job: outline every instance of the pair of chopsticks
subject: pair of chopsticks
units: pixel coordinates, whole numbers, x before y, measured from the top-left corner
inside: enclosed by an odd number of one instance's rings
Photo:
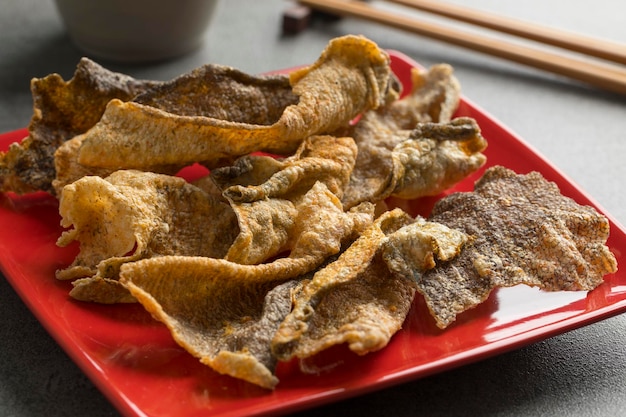
[[[370,5],[363,1],[347,0],[298,0],[299,3],[314,9],[342,16],[357,17],[491,55],[568,77],[609,91],[626,94],[626,69],[619,66],[626,64],[626,45],[591,38],[501,16],[436,1],[422,0],[388,0],[391,2],[426,12],[552,46],[587,56],[580,58],[512,42],[467,32],[380,9]]]

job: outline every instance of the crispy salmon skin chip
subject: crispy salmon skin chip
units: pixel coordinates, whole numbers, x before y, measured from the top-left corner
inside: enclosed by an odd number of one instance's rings
[[[85,165],[101,167],[142,169],[149,166],[178,164],[184,166],[198,161],[213,169],[227,161],[254,151],[262,151],[284,155],[293,153],[307,136],[335,131],[364,111],[380,106],[386,99],[391,76],[389,56],[372,42],[362,37],[346,36],[331,41],[316,63],[290,75],[293,92],[298,98],[298,103],[287,106],[277,120],[270,124],[254,124],[201,116],[180,116],[149,106],[112,99],[99,123],[87,133],[79,154],[79,162]]]
[[[525,284],[550,291],[567,290],[591,290],[603,282],[603,276],[615,272],[617,268],[616,259],[605,244],[609,234],[609,221],[592,207],[579,205],[573,200],[562,195],[554,183],[548,182],[537,172],[521,175],[499,166],[489,169],[477,183],[473,192],[452,194],[435,204],[430,220],[461,231],[469,236],[469,241],[459,256],[426,273],[418,282],[418,289],[424,296],[438,326],[444,328],[451,324],[458,314],[483,302],[494,288]]]
[[[180,178],[158,174],[135,171],[117,171],[106,178],[87,176],[65,187],[60,203],[63,226],[68,228],[58,240],[57,245],[65,246],[76,240],[80,243],[80,252],[72,264],[65,269],[57,271],[57,278],[64,280],[82,279],[70,294],[77,299],[107,303],[117,302],[114,295],[120,293],[116,290],[98,297],[98,293],[87,288],[90,282],[102,287],[108,283],[116,289],[120,265],[126,262],[154,256],[173,255],[193,255],[215,257],[223,257],[239,231],[234,211],[226,204]]]
[[[450,260],[460,252],[460,248],[466,240],[463,234],[439,224],[413,219],[400,209],[385,212],[349,247],[337,259],[316,272],[310,280],[303,280],[295,292],[293,309],[280,325],[272,341],[272,351],[280,360],[289,360],[294,357],[307,358],[337,344],[346,343],[352,351],[361,355],[383,348],[401,327],[411,306],[416,288],[416,279],[425,271],[435,266],[434,259]]]
[[[227,261],[200,257],[160,257],[123,265],[121,280],[139,302],[157,319],[167,326],[176,342],[206,365],[218,372],[242,379],[271,390],[279,382],[274,372],[277,361],[271,352],[269,343],[276,329],[291,308],[291,288],[297,283],[289,280],[281,284],[269,279],[265,282],[248,279],[250,273],[262,270],[260,266],[241,266]],[[280,270],[289,275],[288,266],[282,269],[277,265],[275,277],[281,278]]]
[[[390,196],[411,199],[440,193],[484,165],[486,158],[481,152],[487,147],[476,122],[469,118],[459,118],[452,120],[460,98],[460,86],[449,65],[441,64],[432,67],[428,70],[413,69],[410,90],[406,96],[398,100],[393,100],[378,108],[365,112],[356,124],[337,133],[355,138],[358,150],[358,156],[351,180],[342,199],[345,206],[350,207],[362,201],[381,201]]]

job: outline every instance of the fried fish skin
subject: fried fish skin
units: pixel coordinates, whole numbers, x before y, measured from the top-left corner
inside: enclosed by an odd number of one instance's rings
[[[196,116],[211,117],[245,123],[267,124],[274,120],[288,105],[297,103],[298,98],[293,92],[287,75],[252,76],[230,67],[212,64],[207,64],[166,82],[155,83],[134,97],[131,101],[136,103],[165,111],[175,115],[192,117]],[[82,134],[59,146],[54,155],[56,176],[52,184],[58,197],[64,186],[86,175],[95,175],[106,177],[118,168],[101,168],[83,165],[78,162],[79,149],[86,136]],[[158,165],[141,167],[145,171],[174,175],[183,166],[175,165]],[[97,94],[88,91],[89,96]],[[101,113],[105,111],[103,103]]]
[[[377,252],[379,242],[386,236],[378,223],[374,223],[334,262],[315,273],[310,281],[306,282],[295,295],[293,309],[285,318],[276,332],[272,340],[272,353],[281,360],[289,360],[295,356],[304,357],[312,355],[335,343],[336,334],[330,335],[332,339],[331,344],[325,342],[312,348],[302,348],[306,345],[300,341],[309,335],[310,322],[315,316],[316,308],[326,293],[346,282],[353,283],[359,275],[366,270]],[[377,346],[381,344],[381,331],[373,331],[368,346]],[[358,335],[355,339],[350,341],[359,352],[363,344],[362,335]],[[345,308],[339,308],[332,317],[345,313]],[[342,336],[340,341],[349,341],[351,334]]]
[[[270,341],[279,325],[291,309],[291,293],[297,282],[339,252],[342,245],[348,244],[372,223],[374,205],[364,204],[344,213],[337,197],[321,182],[317,182],[301,199],[302,207],[294,220],[294,227],[289,238],[291,251],[288,257],[279,258],[268,263],[242,264],[226,259],[219,259],[200,256],[161,256],[123,264],[120,269],[120,282],[156,318],[166,324],[177,343],[216,371],[239,378],[272,390],[278,382],[274,370],[277,359],[271,351]]]
[[[270,125],[278,119],[286,107],[297,103],[299,98],[292,89],[288,76],[283,74],[255,76],[243,72],[235,68],[214,64],[206,64],[171,80],[157,85],[135,97],[132,101],[139,104],[159,109],[180,116],[201,116],[241,123],[264,125]]]
[[[55,176],[51,184],[53,188],[55,196],[59,199],[61,199],[63,188],[68,185],[86,176],[96,176],[104,178],[113,173],[115,170],[104,168],[96,168],[84,166],[78,163],[77,158],[78,152],[82,143],[84,136],[81,134],[70,139],[61,144],[56,150],[54,154],[54,158]]]
[[[432,66],[427,70],[412,68],[411,73],[412,92],[407,99],[397,103],[392,110],[396,118],[402,122],[398,125],[407,128],[411,128],[417,123],[431,122],[438,123],[445,123],[451,120],[459,105],[461,93],[461,87],[459,81],[454,75],[453,67],[448,64],[437,64]],[[404,113],[404,117],[398,117]]]
[[[231,202],[231,206],[237,215],[240,231],[225,255],[225,259],[242,264],[258,264],[282,253],[289,252],[291,257],[308,257],[318,260],[319,265],[326,257],[338,253],[342,244],[356,236],[371,223],[375,207],[367,202],[345,212],[338,198],[321,182],[317,182],[303,195],[293,200],[277,199],[266,199],[249,203]]]
[[[298,210],[294,203],[285,199],[265,199],[249,203],[236,203],[231,201],[230,204],[237,216],[240,231],[225,256],[227,260],[241,264],[258,264],[264,262],[271,257],[276,256],[286,250],[287,243],[294,229]]]
[[[356,164],[342,201],[347,208],[362,201],[379,201],[391,196],[407,199],[436,195],[449,188],[480,168],[486,163],[486,157],[482,152],[487,146],[487,142],[481,134],[480,129],[474,119],[466,117],[460,117],[445,123],[420,123],[411,131],[397,131],[389,133],[386,138],[379,142],[361,146],[359,150],[361,157]]]
[[[197,256],[161,256],[123,264],[120,269],[120,282],[157,319],[166,324],[177,343],[216,371],[239,378],[272,390],[279,381],[273,373],[277,359],[271,351],[270,341],[279,325],[291,309],[291,292],[299,280],[318,267],[340,250],[341,245],[352,240],[372,223],[373,205],[364,204],[344,214],[337,198],[319,181],[304,197],[312,200],[303,204],[304,208],[295,220],[291,255],[270,262],[251,265],[233,262],[229,260]],[[323,207],[319,202],[320,196],[335,197]],[[324,211],[334,214],[334,219],[326,216]]]
[[[429,219],[468,234],[469,240],[458,257],[424,274],[418,282],[418,291],[424,295],[429,309],[439,327],[444,328],[454,322],[458,314],[483,302],[494,288],[522,284],[538,287],[548,291],[569,290],[591,290],[601,284],[604,276],[617,270],[616,258],[605,244],[610,232],[609,221],[592,207],[579,205],[573,200],[562,195],[555,184],[547,181],[537,172],[521,175],[501,166],[489,168],[477,183],[473,192],[452,194],[438,201]]]
[[[72,227],[61,235],[57,242],[58,246],[65,246],[76,240],[80,243],[80,252],[71,265],[57,272],[57,279],[68,280],[87,278],[97,281],[94,285],[103,284],[102,279],[117,281],[121,264],[146,257],[177,254],[181,255],[190,254],[215,257],[223,257],[239,231],[235,214],[228,205],[180,178],[158,174],[135,171],[117,171],[108,177],[87,176],[65,187],[61,197],[59,209],[64,227]],[[76,284],[71,295],[77,298],[106,303],[115,303],[116,299],[108,299],[104,291],[101,298],[94,299],[95,292],[86,287],[89,281],[83,281]]]
[[[31,88],[33,100],[33,115],[28,127],[29,134],[20,144],[16,143],[12,144],[7,152],[0,154],[0,192],[12,191],[19,194],[23,194],[41,190],[54,193],[54,189],[51,184],[55,176],[54,153],[61,144],[77,135],[85,132],[98,122],[108,102],[114,98],[126,101],[159,83],[154,81],[138,80],[126,75],[110,71],[85,57],[79,61],[72,79],[66,82],[57,74],[51,74],[43,78],[36,78],[31,81]]]
[[[337,130],[362,112],[378,106],[387,101],[388,86],[392,77],[389,65],[389,56],[374,43],[362,37],[344,36],[331,41],[316,63],[290,75],[293,91],[299,98],[298,103],[286,107],[278,119],[269,125],[264,125],[236,122],[209,117],[178,116],[149,106],[112,100],[101,119],[87,134],[79,153],[79,162],[84,165],[101,167],[142,169],[147,166],[187,165],[198,161],[212,169],[256,150],[282,155],[292,154],[304,138]]]
[[[280,325],[272,341],[272,351],[281,360],[289,360],[294,357],[307,358],[336,344],[347,343],[351,350],[361,355],[383,348],[401,327],[411,306],[416,288],[414,276],[433,266],[432,257],[444,256],[447,260],[456,255],[464,240],[448,238],[456,233],[441,225],[434,225],[422,220],[418,222],[400,209],[395,209],[382,215],[349,247],[334,261],[314,273],[311,279],[303,280],[294,294],[294,307]],[[421,228],[421,233],[414,233],[416,227]]]
[[[222,194],[238,216],[240,233],[226,255],[226,259],[243,264],[261,263],[282,252],[293,251],[302,232],[308,229],[308,235],[326,236],[329,230],[339,229],[352,222],[352,212],[345,213],[339,197],[348,181],[356,156],[356,147],[352,138],[337,138],[330,136],[311,136],[303,141],[295,154],[279,161],[267,157],[247,156],[236,162],[235,166],[212,171],[211,176],[219,186],[226,186]],[[326,242],[320,237],[319,246],[326,247]],[[246,185],[230,185],[244,181]],[[329,223],[334,227],[328,228]]]
[[[305,161],[301,166],[310,174],[317,172],[326,173],[328,164],[333,175],[311,175],[296,179],[295,183],[278,193],[249,203],[220,198],[181,179],[159,174],[125,170],[117,171],[106,178],[86,176],[64,188],[60,206],[64,227],[74,226],[59,239],[59,245],[65,245],[74,240],[81,241],[81,251],[71,266],[57,273],[59,279],[87,278],[76,282],[71,295],[76,298],[102,302],[116,302],[105,297],[98,299],[90,285],[112,284],[110,294],[119,293],[116,282],[119,265],[147,257],[173,254],[217,257],[244,264],[257,264],[286,251],[291,251],[293,256],[308,256],[315,265],[337,252],[347,239],[351,239],[370,223],[373,216],[373,205],[367,203],[345,213],[338,198],[327,186],[341,192],[341,184],[346,182],[355,158],[355,146],[351,138],[312,137],[303,142],[300,150],[282,168]],[[328,179],[327,184],[314,178]]]
[[[467,238],[463,233],[448,228],[441,224],[429,222],[422,218],[415,219],[398,208],[383,214],[349,247],[334,261],[316,271],[310,279],[302,280],[294,292],[294,308],[285,318],[279,327],[272,341],[272,351],[281,360],[289,360],[294,357],[305,358],[312,356],[334,345],[345,343],[356,353],[361,355],[384,348],[391,338],[402,326],[411,306],[416,289],[416,283],[425,271],[435,267],[435,262],[446,262],[458,255]]]
[[[354,275],[349,283],[338,284],[320,295],[310,316],[294,322],[290,314],[285,317],[272,341],[272,351],[281,360],[289,360],[293,358],[305,359],[333,346],[346,343],[352,352],[362,355],[382,349],[387,345],[392,337],[402,326],[410,309],[415,293],[415,282],[400,275],[390,273],[379,252],[376,252],[371,259],[364,259],[366,268],[359,270],[353,269]],[[309,281],[304,283],[294,295],[296,302],[294,308],[298,308]],[[301,326],[296,329],[287,326]]]
[[[440,223],[427,221],[419,216],[414,222],[401,228],[388,236],[381,246],[381,255],[390,270],[405,277],[409,277],[418,282],[425,271],[435,268],[438,263],[450,261],[460,254],[461,249],[467,242],[469,238],[465,233],[448,227]]]
[[[243,173],[249,178],[257,172],[257,178],[252,184],[244,185],[232,185],[224,189],[224,195],[231,200],[239,202],[251,202],[263,199],[302,194],[303,190],[310,189],[315,182],[323,182],[333,194],[341,198],[350,179],[357,155],[357,148],[352,137],[337,137],[326,135],[315,135],[304,139],[295,154],[280,161],[271,163],[265,158],[243,157],[249,161],[248,167],[249,171]],[[255,162],[262,162],[260,169],[255,166]],[[211,175],[220,176],[221,169]],[[237,180],[231,177],[230,181]],[[263,176],[268,174],[272,176]]]
[[[421,123],[412,131],[409,139],[401,143],[393,149],[392,156],[394,161],[393,190],[389,195],[405,199],[413,199],[421,197],[437,195],[460,181],[483,166],[488,158],[481,152],[487,148],[487,142],[481,134],[479,126],[473,118],[459,117],[447,123]]]
[[[305,273],[323,263],[326,258],[338,252],[343,244],[352,240],[372,222],[374,205],[364,204],[344,213],[338,198],[319,181],[295,203],[287,200],[258,201],[254,206],[244,202],[245,207],[230,205],[180,178],[137,171],[117,171],[107,178],[85,177],[65,187],[61,200],[62,225],[66,227],[74,226],[60,237],[57,244],[62,247],[76,240],[80,242],[81,250],[71,266],[57,272],[57,279],[76,280],[70,295],[76,299],[102,303],[128,302],[128,298],[117,282],[121,265],[141,259],[171,255],[214,258],[241,264],[259,264],[284,251],[291,251],[288,259],[275,264],[274,269],[258,268],[257,273],[267,273],[269,279],[279,280],[277,271],[285,269],[286,279]],[[264,220],[268,216],[276,216],[277,222],[270,233]]]
[[[244,266],[223,260],[203,257],[177,257],[167,256],[139,261],[122,266],[120,280],[136,299],[158,320],[165,324],[178,344],[204,364],[218,372],[244,380],[268,389],[273,389],[279,381],[274,373],[277,360],[271,353],[269,341],[280,323],[291,307],[291,290],[297,281],[288,280],[282,284],[280,280],[294,272],[289,270],[293,263],[280,262],[255,266]],[[272,270],[277,274],[267,273],[257,274],[261,270]]]
[[[411,90],[404,98],[391,101],[375,110],[366,111],[356,124],[336,133],[354,138],[358,148],[358,155],[354,171],[342,201],[347,208],[362,201],[380,201],[392,195],[408,199],[437,194],[476,170],[485,163],[485,156],[480,153],[487,146],[475,121],[468,118],[452,119],[460,99],[460,85],[449,65],[439,64],[427,70],[413,69]]]

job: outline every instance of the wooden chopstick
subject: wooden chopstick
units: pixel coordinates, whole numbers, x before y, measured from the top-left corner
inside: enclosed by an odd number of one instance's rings
[[[347,0],[298,0],[300,4],[316,9],[344,16],[357,17],[445,42],[558,74],[604,89],[626,95],[626,71],[619,66],[570,57],[546,50],[535,48],[459,30],[445,26],[394,13],[370,6],[366,2]]]
[[[419,10],[508,34],[588,55],[626,65],[626,45],[618,43],[585,36],[572,32],[560,30],[491,13],[438,1],[424,0],[388,0],[388,1]]]

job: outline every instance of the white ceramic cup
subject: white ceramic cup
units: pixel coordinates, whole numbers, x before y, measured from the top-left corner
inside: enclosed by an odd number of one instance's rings
[[[142,62],[169,59],[191,52],[200,46],[218,0],[55,0],[60,15],[72,40],[80,49],[89,54],[104,59],[125,62]]]

